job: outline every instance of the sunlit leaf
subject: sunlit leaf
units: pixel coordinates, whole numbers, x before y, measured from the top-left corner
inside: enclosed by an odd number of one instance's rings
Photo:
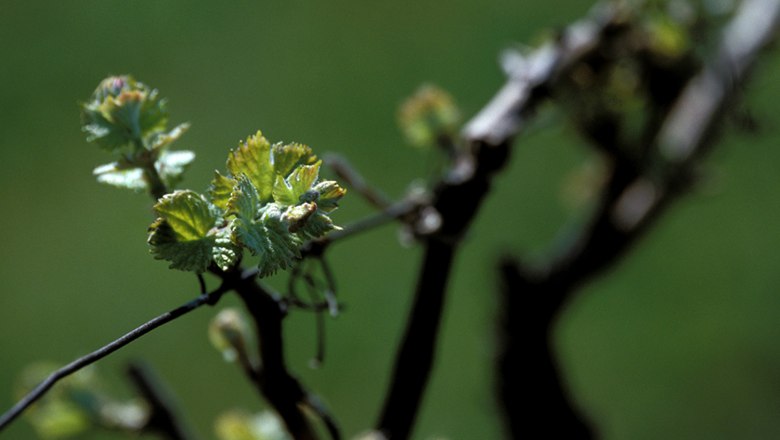
[[[210,204],[198,193],[188,190],[183,190],[169,194],[160,199],[154,208],[155,212],[171,226],[177,240],[184,241],[202,239],[216,223],[218,215]]]
[[[199,272],[204,272],[213,259],[216,234],[210,233],[220,219],[217,208],[208,202],[200,195],[192,191],[177,191],[163,197],[155,206],[156,213],[160,216],[151,226],[148,240],[155,258],[167,260],[171,263],[170,268]]]
[[[169,187],[173,186],[181,180],[182,175],[188,166],[196,158],[193,152],[185,150],[178,151],[163,151],[158,159],[155,163],[155,167],[164,183]]]
[[[93,415],[91,413],[96,397],[89,389],[97,387],[93,368],[87,368],[65,378],[26,413],[27,418],[40,437],[46,439],[72,438],[82,434],[92,425]],[[58,365],[47,362],[40,362],[27,366],[23,371],[15,385],[17,397],[22,397],[40,383],[56,369]],[[81,402],[87,404],[87,407],[72,399],[77,395],[82,395]]]
[[[217,171],[215,171],[215,175],[209,187],[208,192],[212,202],[215,205],[219,208],[225,210],[233,189],[236,184],[236,180],[232,178],[224,176]]]
[[[287,178],[283,178],[278,174],[273,189],[273,195],[274,201],[282,205],[293,205],[299,203],[304,195],[312,189],[312,186],[317,179],[321,162],[317,162],[312,165],[301,165],[294,169]]]
[[[287,144],[277,143],[272,146],[272,157],[275,173],[284,177],[288,175],[297,165],[308,165],[316,162],[316,157],[309,146],[297,143]]]
[[[254,220],[257,215],[259,207],[259,196],[256,189],[246,176],[240,176],[232,191],[226,207],[228,213],[247,220]]]
[[[262,135],[259,130],[255,135],[251,136],[245,141],[235,150],[230,152],[227,163],[227,168],[232,177],[236,177],[244,175],[249,179],[256,189],[262,202],[270,200],[273,188],[275,177],[274,170],[270,154],[271,145]]]
[[[137,167],[128,167],[119,162],[115,162],[108,164],[102,165],[94,169],[93,173],[96,177],[98,182],[121,188],[130,189],[136,191],[144,191],[148,186],[142,169]]]
[[[82,130],[87,134],[87,141],[96,143],[103,148],[113,150],[128,145],[133,141],[129,132],[118,126],[104,116],[99,109],[95,109],[84,113]]]

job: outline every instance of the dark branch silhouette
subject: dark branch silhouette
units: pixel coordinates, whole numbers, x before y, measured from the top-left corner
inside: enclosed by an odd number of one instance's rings
[[[471,142],[470,147],[454,157],[450,170],[435,187],[430,205],[442,221],[436,232],[419,234],[425,250],[414,296],[414,300],[403,338],[397,353],[394,370],[381,414],[375,428],[388,438],[404,439],[410,435],[433,364],[436,351],[439,324],[443,310],[450,270],[459,244],[490,188],[493,175],[506,163],[509,151],[508,144],[488,145],[478,142]]]
[[[318,438],[301,407],[306,401],[308,393],[296,378],[289,373],[286,366],[283,341],[282,322],[285,315],[280,299],[275,297],[254,280],[249,280],[236,286],[236,290],[254,321],[258,337],[258,346],[261,360],[256,380],[261,392],[278,413],[293,438],[308,440]],[[337,430],[333,438],[339,438]]]
[[[149,419],[144,429],[156,432],[172,440],[192,440],[196,438],[192,433],[191,429],[184,424],[174,405],[172,395],[165,388],[150,366],[142,362],[131,362],[127,369],[127,373],[139,393],[150,407],[150,414]]]

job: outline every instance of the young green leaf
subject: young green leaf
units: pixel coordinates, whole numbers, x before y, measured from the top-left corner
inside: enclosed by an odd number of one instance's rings
[[[96,385],[94,378],[94,369],[84,369],[65,379],[39,402],[32,406],[27,415],[27,419],[39,437],[44,439],[67,438],[73,438],[79,435],[84,435],[92,425],[91,414],[81,403],[70,397],[81,391],[83,401],[93,403],[95,394],[90,393],[90,388]],[[15,387],[19,396],[23,396],[48,376],[58,366],[45,362],[40,362],[26,367],[18,379]]]
[[[262,134],[259,130],[255,135],[251,136],[236,149],[229,154],[227,165],[227,169],[233,178],[244,175],[248,178],[256,189],[262,202],[270,201],[275,175],[270,153],[271,149],[271,145]]]
[[[283,217],[284,209],[275,203],[268,203],[260,209],[257,218],[248,217],[241,215],[244,211],[232,211],[237,217],[230,222],[233,241],[240,244],[250,250],[253,255],[257,255],[261,258],[258,265],[261,277],[273,274],[279,269],[286,269],[294,263],[295,259],[300,258],[300,247],[302,242],[297,234],[289,232],[289,224]]]
[[[128,136],[128,131],[117,125],[102,109],[102,105],[106,100],[116,98],[121,92],[131,90],[130,83],[134,81],[130,76],[117,76],[104,79],[94,91],[90,100],[82,105],[82,129],[87,135],[87,141],[96,143],[101,147],[112,150],[124,146],[132,141]]]
[[[186,122],[166,132],[168,117],[164,99],[159,98],[158,92],[128,76],[113,76],[102,81],[88,102],[82,105],[82,128],[87,134],[87,139],[107,149],[121,153],[121,159],[114,163],[96,168],[94,172],[99,182],[136,191],[153,189],[154,193],[158,194],[179,182],[186,167],[194,158],[194,153],[187,151],[168,152],[168,147],[190,128]]]
[[[310,147],[303,144],[295,143],[287,144],[277,143],[272,146],[272,160],[275,172],[278,175],[287,176],[293,169],[299,165],[306,165],[313,164],[317,159]]]
[[[294,205],[300,203],[302,198],[311,190],[312,186],[317,179],[321,161],[319,161],[311,165],[301,165],[294,169],[286,179],[281,175],[277,175],[273,190],[273,197],[274,201],[282,205]]]
[[[129,189],[140,192],[146,190],[148,186],[144,176],[142,168],[133,166],[129,166],[125,163],[119,162],[113,162],[113,163],[101,165],[93,170],[93,174],[97,177],[98,182],[117,187]]]
[[[206,236],[218,219],[218,215],[213,208],[201,195],[189,190],[183,190],[166,195],[154,206],[155,212],[171,226],[177,240],[182,241],[198,240]]]
[[[212,249],[212,258],[214,262],[221,270],[226,271],[231,268],[236,266],[240,260],[242,255],[242,249],[234,243],[231,238],[231,231],[227,228],[220,228],[214,239],[214,245]]]
[[[190,125],[187,123],[182,123],[170,131],[166,132],[162,131],[152,134],[149,139],[148,143],[150,150],[159,150],[167,148],[171,143],[177,140],[189,129]]]
[[[121,188],[131,189],[137,191],[144,191],[148,189],[148,184],[145,177],[143,168],[123,160],[99,166],[92,171],[97,178],[98,182]],[[182,150],[180,151],[163,151],[155,164],[155,168],[160,177],[167,186],[171,187],[180,181],[182,175],[186,168],[195,158],[195,154],[190,151]]]
[[[82,124],[88,141],[95,142],[102,147],[111,150],[115,150],[130,145],[133,152],[146,148],[146,138],[164,129],[167,122],[167,113],[165,100],[159,98],[158,92],[128,76],[117,76],[104,79],[93,94],[89,102],[82,105]]]
[[[189,164],[196,158],[193,152],[185,150],[177,151],[163,151],[155,163],[155,167],[162,180],[168,187],[172,187],[181,180],[183,174]]]
[[[300,255],[300,248],[305,240],[317,238],[337,228],[327,214],[336,208],[337,201],[347,192],[333,181],[317,182],[321,164],[308,146],[296,143],[271,145],[259,131],[228,154],[227,175],[216,172],[208,191],[209,201],[190,191],[180,191],[164,197],[155,208],[160,217],[152,226],[149,241],[156,258],[168,260],[175,269],[202,271],[214,261],[222,270],[235,266],[241,257],[241,249],[246,248],[254,255],[259,256],[260,276],[266,276],[291,266]],[[167,173],[168,168],[178,172],[177,164],[186,164],[189,157],[175,153],[163,152],[160,162],[168,166],[160,169],[161,176],[178,176],[177,172]]]
[[[231,215],[248,220],[254,220],[257,216],[260,203],[257,189],[253,186],[248,177],[242,175],[238,179],[236,184],[232,190],[228,201],[226,205],[226,212]]]
[[[103,115],[98,107],[94,109],[85,108],[83,119],[83,130],[87,135],[87,141],[97,143],[100,147],[111,150],[120,148],[132,142],[132,138],[128,136],[128,132],[117,126]]]
[[[207,201],[200,195],[192,191],[177,191],[163,197],[154,207],[159,217],[151,226],[148,240],[155,258],[170,261],[170,268],[199,272],[204,272],[214,259],[215,254],[222,256],[222,251],[214,252],[217,236],[215,226],[221,221],[218,209]]]
[[[208,193],[214,205],[223,210],[227,209],[227,205],[234,187],[237,183],[235,179],[224,176],[217,171],[215,171],[215,175],[208,189]]]

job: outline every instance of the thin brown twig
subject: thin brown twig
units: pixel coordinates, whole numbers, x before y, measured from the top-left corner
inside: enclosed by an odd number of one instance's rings
[[[403,219],[408,216],[412,216],[416,212],[420,210],[422,206],[426,206],[428,202],[417,200],[402,200],[391,204],[381,212],[370,215],[347,225],[338,230],[333,231],[324,237],[309,241],[303,245],[301,251],[303,258],[310,256],[317,256],[321,255],[327,247],[333,243],[374,229],[396,220]]]
[[[349,164],[349,162],[343,157],[335,154],[331,154],[324,158],[325,164],[333,170],[337,175],[341,179],[352,189],[362,196],[365,200],[378,209],[383,210],[389,207],[394,202],[375,187],[368,184],[361,174]]]

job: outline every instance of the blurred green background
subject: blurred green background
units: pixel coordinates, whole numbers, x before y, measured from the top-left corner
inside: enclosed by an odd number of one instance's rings
[[[374,184],[398,198],[413,179],[425,178],[433,163],[429,155],[405,146],[395,126],[396,106],[422,82],[431,81],[451,91],[468,117],[479,109],[503,82],[496,58],[500,50],[519,42],[533,42],[540,31],[565,25],[592,6],[583,1],[395,1],[268,2],[132,1],[29,2],[0,0],[0,237],[0,411],[11,407],[15,379],[25,366],[42,359],[64,363],[111,340],[144,321],[197,295],[195,277],[171,270],[149,256],[145,240],[151,218],[149,198],[96,184],[90,170],[112,158],[83,140],[77,106],[107,74],[131,73],[169,97],[172,123],[191,121],[192,128],[177,145],[199,155],[182,186],[204,191],[215,168],[223,168],[227,150],[259,128],[272,140],[301,141],[318,151],[342,153]],[[780,67],[780,56],[767,57],[747,91],[747,99],[762,128],[758,135],[730,132],[707,163],[705,184],[675,205],[627,259],[580,294],[562,316],[554,337],[577,403],[607,439],[705,438],[780,439],[780,248],[779,131],[776,111],[780,88],[772,74]],[[500,176],[457,261],[437,363],[414,438],[484,439],[502,437],[492,384],[495,355],[496,277],[493,265],[503,251],[539,256],[573,214],[562,195],[569,175],[588,155],[569,127],[555,121],[516,143],[510,167]],[[299,312],[286,326],[291,368],[331,406],[348,437],[371,427],[377,415],[414,283],[419,250],[399,247],[393,225],[338,244],[329,256],[347,311],[328,325],[325,367],[314,371],[306,365],[315,351],[314,317]],[[177,395],[184,413],[205,439],[213,437],[212,421],[219,412],[240,406],[255,411],[263,405],[234,365],[225,364],[206,340],[206,325],[217,310],[204,308],[149,335],[100,363],[100,372],[119,396],[130,393],[122,372],[128,359],[149,359]],[[357,196],[347,197],[333,219],[343,224],[372,212]],[[29,424],[20,420],[0,436],[9,439],[35,438]],[[98,431],[84,436],[89,439],[123,438]],[[220,306],[237,303],[229,297]]]

